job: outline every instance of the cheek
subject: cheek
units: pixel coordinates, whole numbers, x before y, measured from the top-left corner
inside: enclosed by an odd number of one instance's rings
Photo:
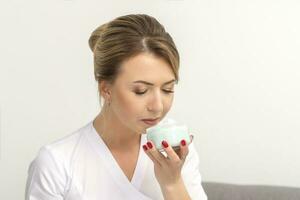
[[[165,103],[164,104],[164,112],[168,112],[169,111],[171,107],[173,102],[174,96],[171,97],[166,99]]]
[[[116,96],[116,99],[118,99],[118,103],[117,106],[118,112],[122,112],[120,114],[124,117],[132,117],[136,116],[142,112],[145,106],[143,101],[130,92],[126,92],[128,91],[124,92],[120,92],[117,98]]]

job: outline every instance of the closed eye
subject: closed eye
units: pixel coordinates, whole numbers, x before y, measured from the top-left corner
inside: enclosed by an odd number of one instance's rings
[[[142,95],[146,93],[148,91],[146,90],[141,92],[137,91],[136,90],[135,94],[140,95]],[[174,93],[174,91],[172,90],[163,90],[163,92],[167,94]]]

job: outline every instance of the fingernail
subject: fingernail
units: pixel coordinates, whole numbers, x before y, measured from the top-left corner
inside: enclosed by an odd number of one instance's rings
[[[166,141],[162,141],[162,146],[163,144],[164,148],[167,148],[168,147],[168,143]]]
[[[151,150],[153,146],[151,143],[151,142],[147,142],[147,145]]]
[[[146,152],[147,148],[148,150],[147,145],[143,145],[143,148]]]
[[[182,146],[185,146],[186,145],[186,141],[184,140],[181,141]]]

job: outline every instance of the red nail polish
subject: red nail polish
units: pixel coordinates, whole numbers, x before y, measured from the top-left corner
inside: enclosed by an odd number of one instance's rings
[[[186,145],[186,141],[184,140],[181,141],[182,146],[185,146]]]
[[[167,142],[166,141],[162,141],[162,146],[163,144],[164,148],[167,148],[169,146]]]
[[[151,150],[153,146],[151,143],[151,142],[147,142],[147,145]]]
[[[146,151],[148,149],[146,145],[143,145],[143,149]]]

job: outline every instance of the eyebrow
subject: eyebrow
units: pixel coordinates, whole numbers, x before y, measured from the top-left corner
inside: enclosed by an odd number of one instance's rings
[[[137,81],[132,82],[135,83],[142,83],[148,85],[152,85],[152,86],[155,84],[141,80],[137,80]],[[162,85],[165,85],[175,82],[175,79],[173,79],[171,80],[166,82]]]

